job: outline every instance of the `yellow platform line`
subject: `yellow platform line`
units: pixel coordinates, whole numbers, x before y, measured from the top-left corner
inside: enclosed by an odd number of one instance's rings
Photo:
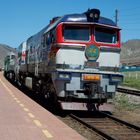
[[[33,122],[34,122],[36,126],[41,127],[42,125],[40,121],[38,120],[33,120]]]
[[[5,87],[9,94],[13,94],[11,90],[6,86],[4,82],[0,79],[0,81],[4,87]]]
[[[20,103],[20,101],[18,100],[15,102]]]
[[[12,97],[15,97],[15,95],[11,94]]]
[[[15,100],[17,101],[18,100],[15,96],[14,99]]]
[[[47,129],[42,129],[42,131],[47,138],[53,138],[53,136],[49,133]]]
[[[28,116],[31,118],[35,118],[35,117],[32,113],[28,113]]]
[[[24,111],[28,112],[30,110],[28,108],[24,108],[23,107]]]
[[[11,90],[6,86],[4,82],[0,79],[0,81],[4,87],[5,87],[8,92],[14,99],[14,101],[15,99],[17,103],[20,103],[19,105],[22,107],[24,107],[24,104],[21,104],[20,102],[15,96]],[[53,136],[49,133],[47,129],[42,129],[43,134],[48,138],[53,138]],[[40,121],[38,120],[33,120],[33,122],[34,122],[36,126],[41,127],[42,125]],[[32,118],[36,118],[35,117],[32,113],[28,113],[28,116]],[[24,111],[28,112],[30,110],[28,108],[24,108]]]
[[[4,82],[0,79],[0,81],[5,88],[12,97],[14,98],[15,96],[12,91],[8,88]]]
[[[18,104],[22,107],[24,107],[24,104],[20,103],[22,104]]]

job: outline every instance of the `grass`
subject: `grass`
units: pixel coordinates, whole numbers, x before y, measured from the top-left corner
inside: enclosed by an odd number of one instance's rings
[[[119,109],[126,109],[132,111],[136,109],[139,109],[140,107],[140,103],[131,102],[131,97],[130,97],[126,94],[116,94],[115,98],[114,99],[115,104],[116,104]],[[124,80],[122,84],[122,86],[125,86],[135,88],[140,90],[140,71],[136,71],[138,72],[123,72],[124,76]]]
[[[140,89],[140,72],[137,72],[137,79],[136,76],[135,78],[136,72],[130,72],[132,73],[126,72],[122,74],[126,75],[124,76],[124,80],[122,84],[122,86],[126,86],[138,89]],[[132,74],[131,75],[131,76],[128,75]]]
[[[123,84],[122,85],[134,88],[139,89],[140,89],[140,79],[130,78],[125,78]]]
[[[124,110],[124,108],[131,111],[137,109],[139,109],[140,108],[140,104],[131,103],[129,100],[128,96],[125,94],[117,94],[114,99],[115,104],[119,107],[117,108],[121,108],[119,109],[123,108]]]

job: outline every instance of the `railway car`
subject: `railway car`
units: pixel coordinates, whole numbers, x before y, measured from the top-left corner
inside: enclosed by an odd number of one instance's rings
[[[4,73],[5,77],[11,80],[15,80],[15,72],[16,58],[16,54],[15,53],[11,51],[12,52],[9,52],[5,58],[4,63]]]
[[[84,13],[78,14],[68,14],[61,17],[57,17],[53,18],[47,26],[39,32],[29,38],[23,43],[20,46],[18,50],[18,66],[16,71],[16,77],[18,81],[21,85],[25,85],[32,90],[39,94],[41,94],[47,98],[52,98],[59,103],[62,109],[67,110],[89,110],[100,109],[108,100],[113,98],[118,84],[122,82],[123,76],[119,73],[120,51],[120,29],[112,20],[105,17],[100,16],[100,11],[97,9],[90,9]]]

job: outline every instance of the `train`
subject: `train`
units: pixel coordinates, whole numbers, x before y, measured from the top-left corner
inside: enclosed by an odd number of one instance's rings
[[[12,80],[15,80],[15,68],[14,68],[16,64],[16,56],[15,52],[11,51],[9,52],[8,52],[4,60],[4,76]]]
[[[120,29],[113,20],[105,17],[100,16],[100,9],[89,9],[85,12],[76,14],[67,14],[63,16],[59,17],[54,17],[46,27],[20,44],[15,55],[16,61],[14,64],[13,71],[10,72],[14,81],[18,82],[20,86],[24,85],[36,93],[42,95],[47,99],[53,99],[51,104],[57,102],[62,110],[101,110],[109,102],[107,101],[114,98],[117,86],[123,81],[123,75],[119,72],[120,56],[121,47],[120,42]],[[5,73],[10,73],[6,71],[9,69],[5,69]]]

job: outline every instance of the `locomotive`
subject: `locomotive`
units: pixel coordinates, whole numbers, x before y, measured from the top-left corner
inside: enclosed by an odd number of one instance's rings
[[[5,56],[4,65],[4,73],[5,77],[6,77],[11,80],[15,80],[15,70],[16,60],[16,56],[15,52],[11,52],[13,51],[9,52],[8,53],[6,57]]]
[[[123,79],[123,75],[119,73],[120,51],[120,29],[112,20],[105,17],[100,16],[100,10],[96,9],[89,9],[85,12],[80,14],[71,14],[65,15],[61,17],[56,17],[51,20],[49,24],[39,32],[34,35],[30,37],[18,47],[17,62],[15,69],[15,78],[21,86],[24,85],[35,92],[44,96],[48,99],[51,98],[60,105],[63,110],[92,110],[101,109],[108,101],[114,97],[117,86],[121,83]]]

